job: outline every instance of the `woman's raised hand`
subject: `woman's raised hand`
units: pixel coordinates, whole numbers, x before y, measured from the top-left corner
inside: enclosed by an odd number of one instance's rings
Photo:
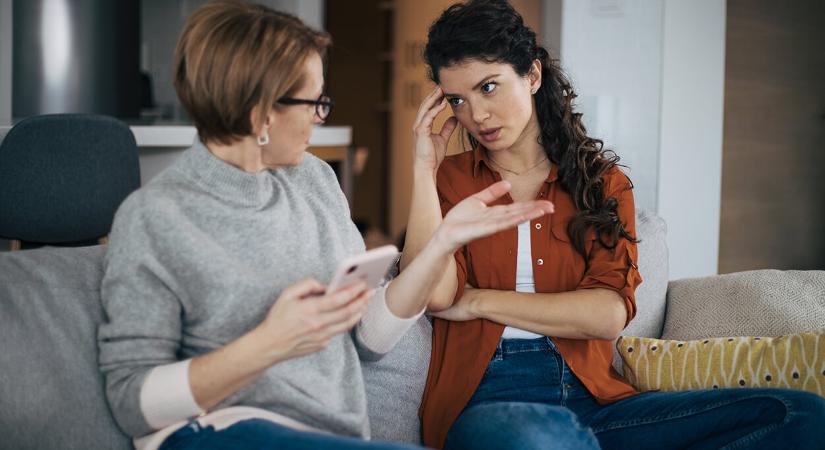
[[[367,290],[362,282],[331,293],[325,293],[325,287],[314,279],[304,279],[284,289],[264,320],[258,327],[270,343],[272,360],[279,361],[301,356],[323,350],[334,337],[353,328],[361,318],[374,291]]]
[[[506,181],[500,181],[458,203],[448,212],[435,234],[435,238],[441,241],[454,251],[472,241],[516,226],[521,223],[537,218],[554,211],[553,203],[543,200],[511,203],[507,205],[487,206],[510,191],[511,185]]]
[[[435,117],[447,107],[447,100],[439,85],[423,101],[419,109],[413,128],[415,143],[415,165],[435,172],[445,157],[449,140],[458,123],[456,117],[449,117],[438,133],[434,132],[433,127]]]

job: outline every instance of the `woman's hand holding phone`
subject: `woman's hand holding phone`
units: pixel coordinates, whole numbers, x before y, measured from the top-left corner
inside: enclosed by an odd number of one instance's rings
[[[284,289],[261,323],[243,336],[214,351],[195,357],[189,367],[190,384],[194,398],[201,409],[208,410],[239,389],[255,380],[261,373],[276,363],[320,351],[327,347],[334,337],[349,330],[360,320],[373,293],[362,283],[355,284],[335,292],[326,293],[323,285],[312,279],[304,279]]]
[[[374,291],[361,282],[354,283],[333,292],[328,292],[322,284],[313,279],[304,279],[284,289],[264,320],[256,330],[268,340],[272,363],[305,355],[323,350],[335,336],[348,331],[356,325],[362,316]]]

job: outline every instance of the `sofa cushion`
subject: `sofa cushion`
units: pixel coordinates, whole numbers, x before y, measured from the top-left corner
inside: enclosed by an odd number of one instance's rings
[[[825,271],[797,271],[757,270],[699,278],[677,280],[670,282],[667,294],[667,314],[663,334],[663,339],[690,340],[712,337],[737,336],[779,336],[801,332],[825,329]]]
[[[660,338],[665,318],[666,298],[668,283],[668,251],[666,243],[667,228],[664,220],[651,211],[641,209],[636,212],[636,225],[637,237],[641,241],[637,244],[638,250],[638,267],[644,282],[637,288],[635,295],[637,308],[637,315],[629,324],[622,334],[628,335]]]
[[[636,337],[622,338],[618,344],[625,366],[625,372],[630,383],[642,391],[656,390],[669,391],[679,391],[697,389],[754,387],[769,388],[783,388],[804,390],[825,397],[825,329],[817,332],[800,333],[777,337],[731,337],[711,338],[689,341],[665,340]]]
[[[132,449],[130,440],[119,431],[109,411],[97,362],[97,328],[103,316],[99,295],[99,287],[102,274],[101,262],[104,251],[102,247],[46,248],[34,250],[0,253],[0,342],[4,343],[0,356],[0,433],[4,448],[25,449],[87,449],[91,448]]]
[[[666,242],[666,236],[667,228],[665,222],[653,212],[642,209],[636,209],[636,229],[637,237],[641,241],[637,244],[638,252],[638,263],[639,271],[643,281],[636,290],[635,296],[637,308],[636,317],[632,320],[621,334],[625,336],[640,336],[657,338],[661,336],[665,315],[668,280],[668,252]],[[618,351],[614,351],[613,367],[622,374],[622,363]]]
[[[432,340],[432,326],[426,316],[422,316],[392,350],[379,361],[362,364],[366,388],[372,439],[417,444],[421,444],[421,428],[418,414],[428,371]]]

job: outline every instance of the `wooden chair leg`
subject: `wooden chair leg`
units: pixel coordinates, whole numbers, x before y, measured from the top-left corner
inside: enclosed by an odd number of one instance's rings
[[[109,236],[104,236],[98,239],[98,244],[101,245],[107,245],[109,240],[108,237]]]

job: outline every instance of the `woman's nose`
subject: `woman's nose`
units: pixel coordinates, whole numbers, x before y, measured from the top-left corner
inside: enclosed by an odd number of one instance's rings
[[[485,108],[477,107],[472,107],[471,110],[471,116],[473,121],[478,124],[482,124],[489,116],[489,114]]]

